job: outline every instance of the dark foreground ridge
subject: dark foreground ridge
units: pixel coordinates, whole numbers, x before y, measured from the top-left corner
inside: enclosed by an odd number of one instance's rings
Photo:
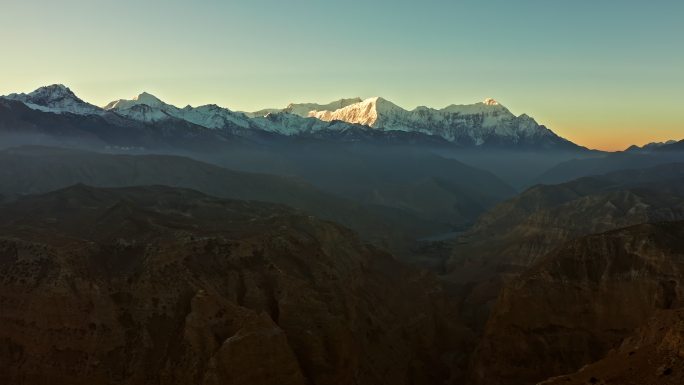
[[[309,217],[278,205],[213,198],[194,191],[162,187],[104,189],[78,185],[69,188],[0,206],[0,347],[0,382],[7,384],[254,384],[434,384],[458,380],[464,360],[460,353],[468,337],[434,278],[402,266],[389,255],[361,243],[353,233],[337,225]]]

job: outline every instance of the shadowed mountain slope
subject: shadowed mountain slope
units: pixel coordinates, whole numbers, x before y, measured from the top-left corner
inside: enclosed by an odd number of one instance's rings
[[[533,179],[533,182],[537,184],[553,184],[562,183],[583,177],[599,175],[625,170],[649,168],[661,164],[684,161],[684,152],[680,151],[663,151],[677,145],[677,144],[663,146],[653,151],[637,152],[632,152],[628,151],[622,152],[605,154],[586,159],[575,159],[562,162],[554,166],[547,170],[541,175]]]
[[[571,238],[647,222],[684,219],[684,163],[673,163],[640,170],[622,171],[599,176],[583,178],[559,185],[541,185],[533,187],[516,197],[498,205],[482,216],[470,232],[459,238],[453,252],[450,270],[455,270],[464,263],[472,267],[488,265],[513,268],[529,266],[562,242]]]
[[[125,155],[103,154],[76,150],[33,146],[9,149],[0,152],[0,161],[4,165],[0,170],[0,192],[7,200],[21,195],[43,193],[79,183],[104,187],[121,187],[143,185],[165,185],[175,187],[191,188],[211,195],[234,199],[255,200],[285,204],[305,211],[315,216],[339,222],[359,232],[364,238],[395,250],[404,249],[416,238],[448,230],[446,226],[420,219],[417,215],[406,210],[359,203],[321,191],[298,178],[239,172],[177,156],[149,155]]]
[[[659,166],[650,169],[619,172],[600,176],[583,178],[560,185],[536,186],[514,198],[498,205],[482,216],[471,230],[443,243],[442,249],[420,249],[435,264],[440,260],[445,261],[442,266],[443,278],[455,286],[463,297],[462,311],[470,326],[476,330],[483,329],[502,287],[565,242],[578,237],[644,223],[684,220],[684,164],[678,163]]]
[[[678,308],[684,306],[684,221],[640,225],[584,237],[568,242],[546,256],[537,264],[505,286],[495,306],[474,360],[473,378],[475,384],[529,384],[556,375],[572,372],[601,358],[659,310]]]
[[[0,382],[16,384],[343,384],[428,384],[453,382],[459,378],[463,358],[458,352],[468,334],[456,323],[458,316],[448,305],[435,279],[398,264],[391,256],[361,243],[351,232],[335,224],[299,214],[286,207],[263,203],[220,200],[194,191],[159,187],[100,189],[79,185],[40,196],[27,197],[0,207],[0,352]]]
[[[684,383],[684,309],[658,311],[644,326],[638,329],[635,334],[626,339],[619,347],[613,350],[602,360],[584,367],[576,373],[570,375],[553,378],[541,383],[543,385],[557,385],[561,384],[570,385],[598,384],[609,385],[640,385],[644,384],[677,385]]]
[[[400,146],[388,147],[362,144],[342,146],[336,143],[301,143],[294,147],[281,147],[260,152],[250,151],[231,151],[209,160],[229,168],[286,175],[297,175],[323,190],[361,203],[387,206],[415,212],[427,220],[449,224],[453,227],[469,226],[480,214],[493,205],[515,194],[515,190],[491,173],[472,167],[455,160],[441,157],[419,148]]]

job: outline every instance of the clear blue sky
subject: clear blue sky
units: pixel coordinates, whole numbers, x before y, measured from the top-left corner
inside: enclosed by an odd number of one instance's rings
[[[4,37],[0,67],[0,94],[30,90],[48,83],[65,83],[84,99],[100,105],[114,99],[131,97],[144,90],[177,105],[215,103],[240,111],[282,106],[293,101],[328,101],[342,97],[381,95],[408,109],[420,105],[441,107],[454,103],[471,103],[492,96],[516,113],[527,113],[562,135],[588,146],[615,149],[630,144],[671,138],[684,139],[684,1],[555,0],[424,1],[204,0],[191,1],[75,0],[4,0],[0,13],[0,28]]]

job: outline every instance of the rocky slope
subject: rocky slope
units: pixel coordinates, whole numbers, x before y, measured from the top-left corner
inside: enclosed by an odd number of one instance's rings
[[[15,384],[395,384],[457,383],[463,359],[460,348],[467,335],[456,322],[458,317],[445,301],[439,285],[430,277],[401,266],[391,256],[360,243],[354,235],[339,226],[297,214],[281,206],[215,199],[192,191],[159,187],[120,189],[96,189],[81,185],[41,196],[29,197],[0,208],[0,381]]]
[[[644,223],[663,221],[684,220],[684,164],[678,163],[659,166],[645,170],[620,172],[580,179],[560,185],[540,185],[530,189],[512,199],[498,205],[481,216],[473,228],[449,241],[450,252],[442,256],[444,278],[459,287],[464,297],[463,312],[473,328],[480,330],[488,320],[491,309],[502,287],[564,242],[577,237]],[[432,255],[433,260],[440,257]]]
[[[449,270],[490,266],[499,269],[515,269],[529,266],[564,241],[575,237],[648,222],[684,219],[684,163],[673,163],[640,170],[623,171],[592,177],[583,178],[563,184],[535,186],[512,199],[498,205],[482,216],[470,232],[460,237],[453,252]]]
[[[587,364],[597,361],[656,313],[660,309],[671,309],[684,306],[684,222],[665,222],[653,224],[646,224],[580,238],[566,243],[506,286],[500,295],[474,358],[472,377],[474,384],[509,385],[533,383],[552,376],[572,372]]]
[[[575,374],[556,377],[540,383],[540,385],[581,385],[588,384],[611,385],[640,385],[644,384],[677,385],[684,383],[684,309],[660,311],[635,333],[624,341],[619,348],[613,350],[602,360],[584,367]]]

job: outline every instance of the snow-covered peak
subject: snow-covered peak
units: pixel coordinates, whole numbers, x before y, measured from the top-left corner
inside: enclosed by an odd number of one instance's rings
[[[143,92],[129,100],[121,99],[111,102],[104,107],[105,110],[120,110],[129,109],[137,105],[146,105],[152,107],[162,107],[168,105],[155,96],[146,92]]]
[[[153,107],[159,106],[165,104],[165,103],[155,96],[146,92],[142,92],[142,93],[132,99],[140,104],[145,104],[150,106]]]
[[[61,98],[68,97],[78,99],[76,96],[69,88],[62,84],[54,84],[47,86],[41,87],[28,94],[31,98],[42,98],[51,100],[55,100]]]
[[[355,98],[345,98],[333,101],[327,104],[309,103],[291,103],[285,108],[280,111],[304,117],[308,117],[311,111],[335,110],[363,101],[357,97]],[[267,113],[276,111],[272,109],[259,111],[266,112],[260,116],[263,116]]]
[[[59,113],[70,113],[82,115],[101,114],[102,110],[98,107],[85,102],[79,98],[67,87],[61,84],[55,84],[47,86],[41,87],[30,93],[12,94],[5,96],[8,99],[16,100],[22,102],[30,108],[46,112]]]
[[[439,115],[443,116],[448,114],[469,115],[500,116],[514,116],[506,108],[493,99],[487,98],[484,102],[466,105],[451,105],[440,110],[436,110],[428,107],[417,107],[416,109],[409,111],[381,97],[372,97],[336,110],[319,110],[311,111],[308,116],[317,118],[325,121],[338,120],[354,123],[368,125],[372,127],[380,127],[381,121],[389,119],[394,120],[402,115],[406,117],[412,115],[422,118]]]
[[[381,97],[373,97],[336,110],[312,111],[309,116],[328,122],[336,120],[363,125],[387,131],[397,131],[418,132],[431,135],[437,135],[447,140],[467,144],[481,145],[488,142],[513,143],[529,140],[534,137],[546,137],[551,132],[525,115],[516,116],[494,99],[489,98],[479,103],[464,105],[451,105],[439,110],[426,107],[419,107],[408,111]]]
[[[325,121],[329,121],[338,120],[356,124],[360,124],[374,127],[381,116],[385,114],[394,114],[404,112],[408,112],[391,102],[381,97],[372,97],[333,111],[328,110],[320,111],[311,111],[308,116],[316,118]]]
[[[264,117],[269,114],[283,112],[304,117],[308,117],[311,111],[333,111],[361,101],[363,100],[358,97],[353,98],[345,98],[333,101],[327,104],[309,103],[290,103],[284,109],[274,108],[268,108],[253,112],[244,112],[245,115],[253,118],[258,117]]]
[[[103,108],[107,110],[113,111],[121,115],[137,120],[148,122],[156,122],[171,119],[179,119],[208,128],[215,129],[220,129],[235,125],[245,128],[249,126],[248,118],[244,115],[219,106],[215,104],[210,104],[197,107],[188,106],[181,108],[166,103],[157,97],[147,92],[143,92],[129,100],[121,99],[110,103]]]
[[[493,98],[486,98],[483,102],[471,104],[458,105],[454,104],[448,106],[440,110],[440,112],[466,115],[483,114],[487,115],[490,114],[508,114],[512,115],[508,109]]]

